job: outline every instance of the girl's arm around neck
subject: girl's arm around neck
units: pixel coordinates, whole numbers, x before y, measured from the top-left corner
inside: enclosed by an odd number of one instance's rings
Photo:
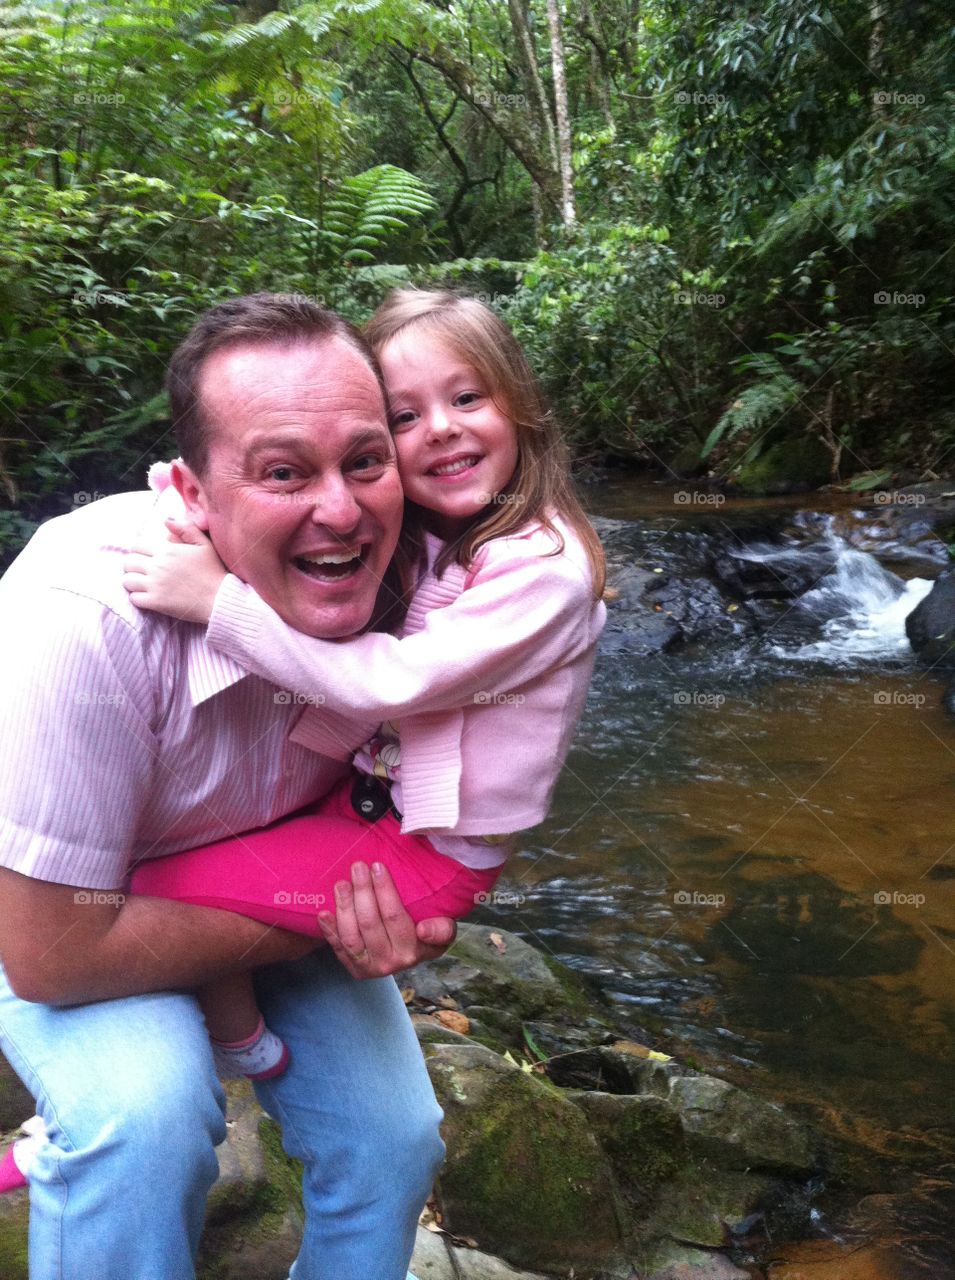
[[[427,613],[421,630],[401,638],[373,632],[341,643],[311,638],[290,628],[248,587],[230,574],[218,594],[206,637],[212,647],[228,654],[255,673],[339,713],[378,719],[445,711],[488,702],[565,663],[595,642],[606,615],[602,604],[594,604],[589,572],[567,555],[541,556],[538,545],[505,539],[483,548],[472,581],[450,604]]]

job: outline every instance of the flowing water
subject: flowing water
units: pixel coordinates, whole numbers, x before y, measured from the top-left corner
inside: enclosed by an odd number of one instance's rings
[[[771,1098],[797,1105],[851,1155],[840,1193],[822,1194],[816,1214],[818,1241],[778,1252],[772,1277],[955,1277],[955,1135],[951,1089],[955,1036],[955,723],[940,706],[944,683],[917,667],[905,638],[904,617],[932,586],[925,576],[902,577],[859,549],[844,512],[798,514],[791,503],[673,516],[672,500],[626,494],[591,503],[597,513],[628,520],[611,528],[614,556],[671,574],[697,570],[714,538],[729,539],[729,555],[789,572],[793,557],[815,557],[825,570],[808,593],[781,605],[766,632],[647,659],[616,645],[600,659],[589,706],[548,823],[530,837],[508,876],[527,898],[520,906],[499,909],[495,918],[595,978],[626,1019],[695,1064]]]

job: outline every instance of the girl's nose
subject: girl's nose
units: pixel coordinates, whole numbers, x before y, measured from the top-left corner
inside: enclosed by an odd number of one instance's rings
[[[436,439],[443,439],[452,438],[460,434],[460,428],[457,423],[453,408],[439,406],[433,409],[429,417],[429,435]]]

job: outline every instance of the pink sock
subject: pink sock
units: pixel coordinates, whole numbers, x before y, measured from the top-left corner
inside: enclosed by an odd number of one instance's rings
[[[31,1165],[39,1148],[47,1140],[44,1133],[21,1138],[11,1145],[0,1159],[0,1194],[11,1192],[27,1185],[27,1177]]]

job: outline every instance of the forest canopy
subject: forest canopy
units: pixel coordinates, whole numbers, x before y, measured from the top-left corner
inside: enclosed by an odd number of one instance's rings
[[[942,6],[919,2],[767,0],[759,4],[617,0],[361,0],[237,4],[132,0],[121,5],[78,2],[0,5],[2,104],[0,219],[0,553],[9,557],[41,519],[109,492],[141,487],[147,462],[173,452],[162,382],[166,359],[197,313],[221,297],[267,288],[320,298],[360,322],[393,283],[445,284],[482,296],[514,326],[550,393],[581,470],[626,464],[761,485],[778,466],[813,483],[879,484],[886,474],[945,475],[954,455],[952,286],[955,148],[951,23]]]

